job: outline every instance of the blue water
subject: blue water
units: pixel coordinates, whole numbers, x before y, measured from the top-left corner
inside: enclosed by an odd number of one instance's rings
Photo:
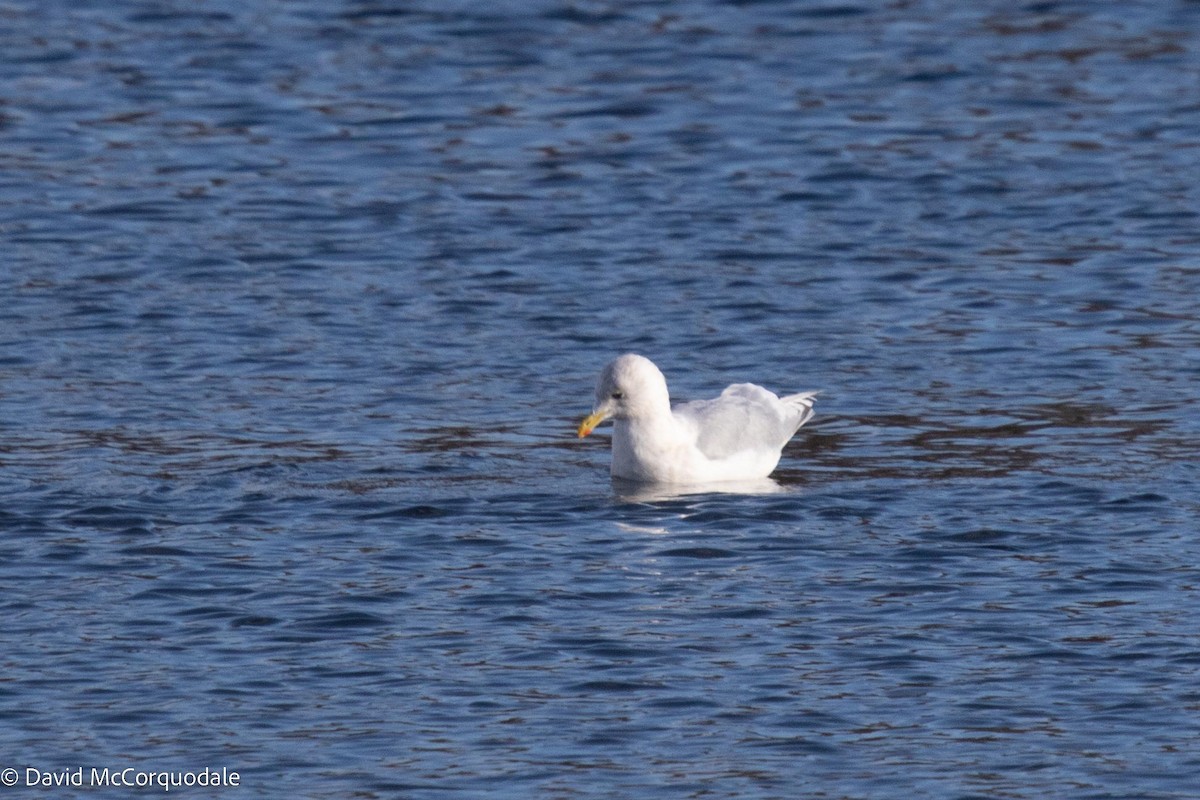
[[[1200,415],[1200,3],[1091,3],[535,2],[12,2],[0,7],[0,767],[18,769],[18,796],[123,797],[156,789],[25,786],[27,770],[239,771],[240,786],[173,794],[257,798],[1085,798],[1194,800],[1200,781]],[[679,399],[697,399],[747,379],[781,392],[821,388],[816,417],[785,450],[772,494],[650,492],[609,482],[606,431],[575,439],[603,363],[626,350],[653,357]]]

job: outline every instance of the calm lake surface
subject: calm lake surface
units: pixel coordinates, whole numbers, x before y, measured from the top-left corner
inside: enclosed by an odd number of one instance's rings
[[[171,796],[239,798],[1028,798],[1195,799],[1200,774],[1200,2],[623,2],[7,2],[0,14],[0,767],[18,770],[16,796],[95,798],[158,795],[156,788],[27,787],[28,770],[238,771],[239,787],[172,790]],[[746,379],[780,392],[821,389],[816,418],[787,446],[771,493],[674,494],[611,483],[606,431],[575,439],[601,366],[627,350],[654,358],[679,399],[698,399]]]

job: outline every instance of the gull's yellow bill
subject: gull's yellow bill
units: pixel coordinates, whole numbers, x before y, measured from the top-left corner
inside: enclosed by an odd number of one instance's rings
[[[591,433],[595,427],[607,419],[608,415],[602,411],[596,411],[591,414],[582,421],[579,426],[577,432],[579,438],[585,437]]]

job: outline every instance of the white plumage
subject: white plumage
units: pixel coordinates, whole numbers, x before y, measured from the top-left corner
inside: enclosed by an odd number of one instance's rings
[[[594,427],[607,419],[614,419],[611,472],[614,477],[643,482],[683,484],[749,480],[767,477],[778,464],[783,446],[812,415],[815,391],[780,397],[760,386],[746,383],[729,386],[715,399],[687,403],[671,408],[666,381],[660,370],[647,358],[628,353],[607,364],[598,379],[594,411],[579,425],[579,436],[586,436]]]

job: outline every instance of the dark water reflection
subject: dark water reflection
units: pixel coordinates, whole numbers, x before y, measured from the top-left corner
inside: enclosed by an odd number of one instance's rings
[[[240,769],[244,783],[225,797],[972,797],[1193,798],[1198,775],[1197,454],[1200,374],[1198,3],[823,4],[797,2],[227,3],[181,5],[12,2],[0,7],[0,565],[2,768]],[[635,490],[609,482],[605,432],[581,443],[572,434],[602,364],[629,349],[655,358],[682,400],[750,379],[777,390],[823,389],[816,419],[789,445],[771,482],[739,492]],[[124,790],[54,788],[54,796],[127,796]]]

